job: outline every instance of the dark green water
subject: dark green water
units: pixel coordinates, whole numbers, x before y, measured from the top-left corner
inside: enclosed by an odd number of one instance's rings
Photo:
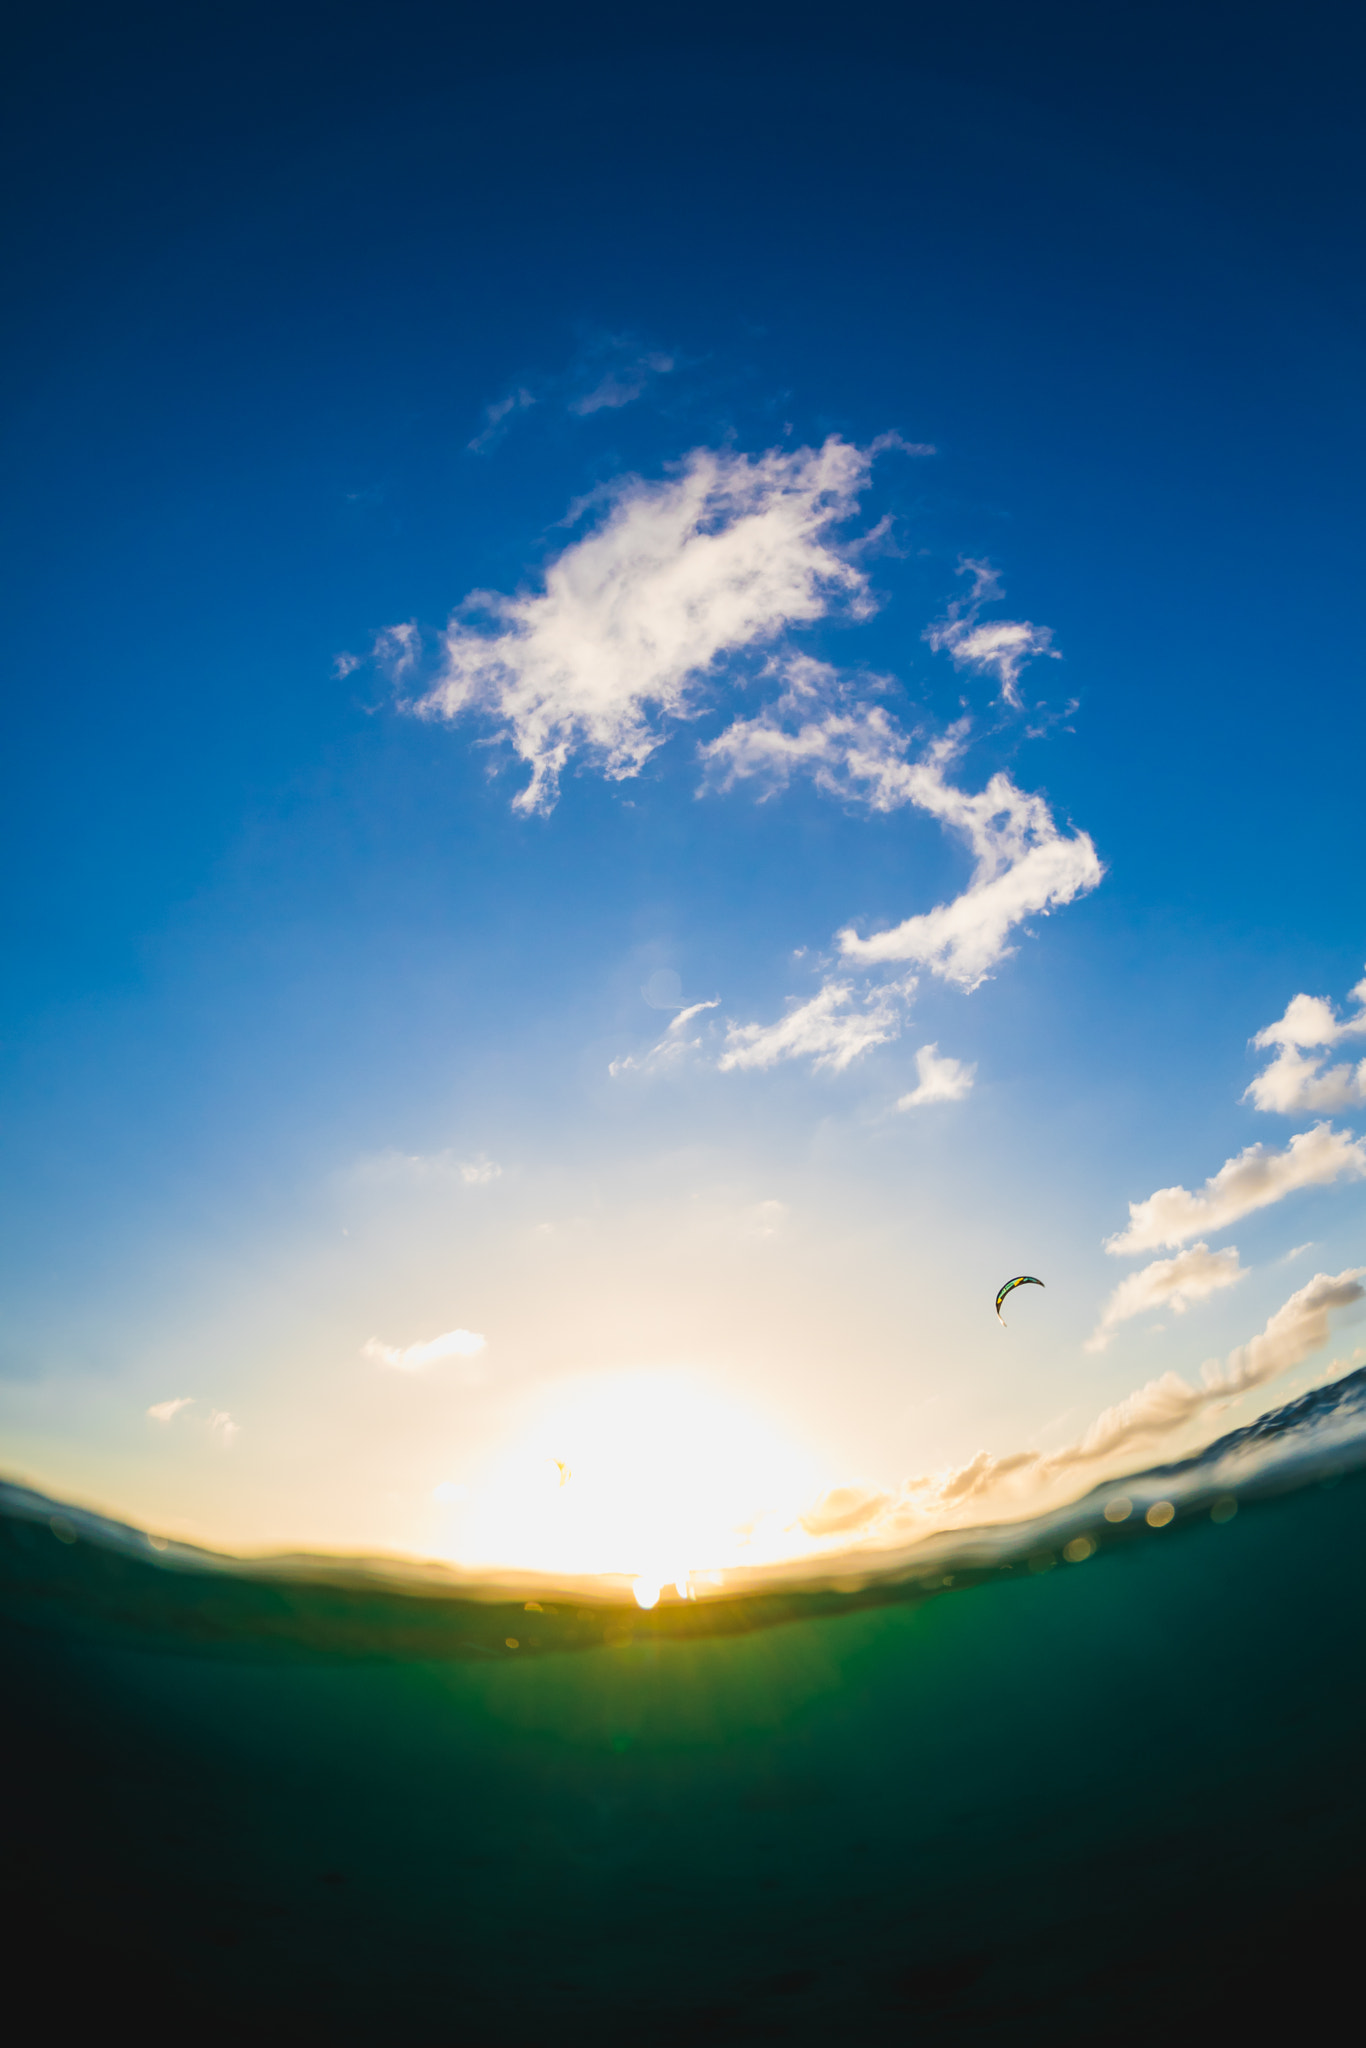
[[[32,1990],[51,2029],[137,2023],[146,2038],[479,2044],[1124,2041],[1322,2033],[1356,1986],[1366,1824],[1366,1472],[1349,1431],[1328,1463],[1310,1454],[1324,1418],[1299,1403],[1271,1478],[1243,1486],[1233,1520],[1210,1520],[1209,1462],[1155,1479],[1181,1508],[1167,1529],[1088,1522],[1104,1540],[1083,1564],[1064,1564],[1037,1527],[988,1568],[968,1557],[934,1598],[903,1570],[853,1595],[799,1587],[779,1599],[642,1615],[579,1604],[539,1618],[511,1608],[284,1570],[271,1577],[151,1555],[13,1492],[0,1520],[5,1664],[7,1990],[12,2011]]]

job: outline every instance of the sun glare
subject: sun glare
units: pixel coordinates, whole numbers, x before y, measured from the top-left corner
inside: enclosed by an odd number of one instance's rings
[[[704,1575],[744,1562],[768,1562],[808,1547],[796,1519],[824,1481],[819,1461],[768,1421],[683,1372],[641,1371],[587,1379],[544,1396],[522,1435],[475,1486],[459,1537],[450,1547],[463,1563],[579,1574],[618,1574],[633,1578],[639,1604],[651,1607],[669,1585],[685,1598]]]

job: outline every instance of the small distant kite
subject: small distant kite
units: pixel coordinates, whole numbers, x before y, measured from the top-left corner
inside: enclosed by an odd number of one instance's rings
[[[1004,1319],[1001,1313],[1001,1306],[1006,1296],[1014,1289],[1022,1285],[1031,1284],[1043,1287],[1044,1283],[1033,1276],[1021,1275],[1010,1280],[1002,1286],[996,1297],[995,1306],[998,1318],[1004,1327]]]

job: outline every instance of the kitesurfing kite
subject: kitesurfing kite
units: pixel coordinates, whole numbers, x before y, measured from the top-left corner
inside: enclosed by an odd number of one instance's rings
[[[1029,1284],[1044,1286],[1044,1283],[1033,1276],[1021,1275],[1010,1280],[1002,1286],[997,1295],[995,1305],[998,1318],[1004,1327],[1004,1319],[1001,1313],[1002,1302],[1012,1290],[1022,1285]]]

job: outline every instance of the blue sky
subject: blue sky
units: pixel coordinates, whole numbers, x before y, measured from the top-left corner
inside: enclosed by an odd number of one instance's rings
[[[116,45],[93,13],[35,33],[10,130],[22,192],[7,255],[26,312],[7,343],[7,965],[0,1047],[7,1313],[0,1400],[9,1471],[216,1541],[344,1543],[654,1571],[819,1540],[894,1540],[949,1512],[1004,1512],[1109,1468],[1063,1457],[1114,1410],[1113,1469],[1200,1439],[1350,1360],[1363,1230],[1360,824],[1361,285],[1341,254],[1362,188],[1341,16],[1310,9],[1291,48],[1225,11],[1013,17],[842,21],[699,16],[673,41],[608,11],[508,43],[458,14],[231,10],[185,25],[153,9]],[[990,1298],[1014,1271],[1047,1280],[998,1330]],[[1218,1359],[1208,1399],[1139,1391]]]

